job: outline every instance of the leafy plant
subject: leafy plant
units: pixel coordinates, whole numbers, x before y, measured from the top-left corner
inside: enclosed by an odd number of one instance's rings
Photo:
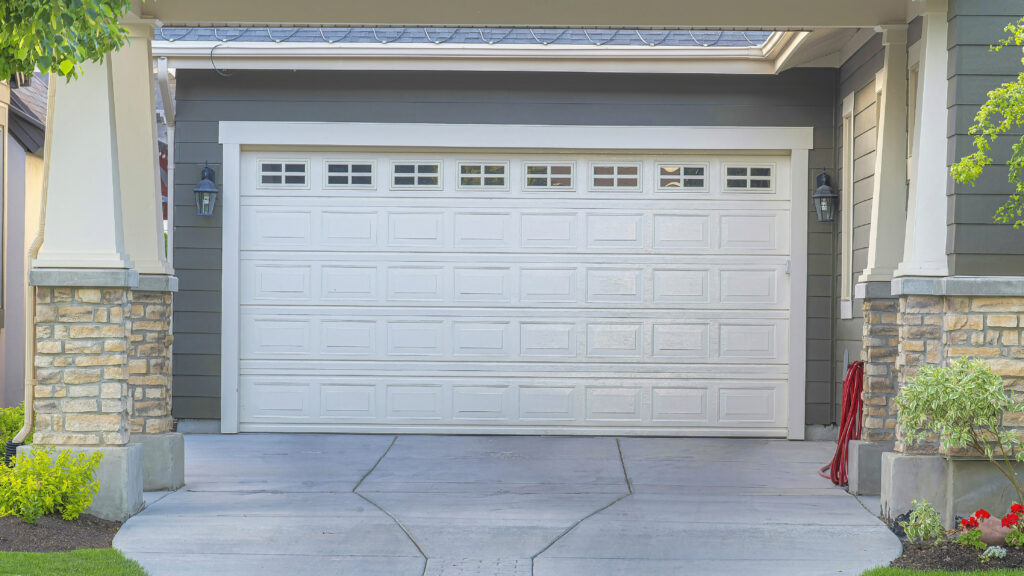
[[[14,437],[24,424],[24,404],[18,406],[7,408],[0,408],[0,445],[12,441]],[[31,435],[25,442],[31,443]]]
[[[1020,73],[1016,79],[988,92],[988,99],[981,107],[975,117],[975,124],[968,130],[974,137],[975,152],[963,158],[951,167],[952,177],[959,182],[974,185],[986,166],[992,163],[991,146],[999,137],[1024,124],[1024,73]],[[1009,168],[1008,182],[1015,187],[1005,204],[998,208],[993,220],[1000,223],[1012,223],[1016,229],[1024,226],[1024,136],[1011,147],[1011,156],[1007,163]],[[990,48],[993,52],[1010,45],[1020,47],[1024,41],[1024,18],[1017,22],[1009,24],[1003,29],[1011,35]]]
[[[1019,547],[1024,546],[1024,527],[1021,522],[1021,515],[1024,514],[1024,506],[1016,502],[1011,505],[1010,513],[1003,517],[1001,521],[1002,526],[1007,527],[1012,527],[1011,531],[1005,538],[1006,543],[1010,546]]]
[[[0,79],[5,80],[16,74],[30,75],[37,69],[45,73],[52,72],[64,77],[77,77],[81,63],[88,61],[101,62],[106,54],[124,45],[128,31],[117,23],[131,5],[131,0],[1,0],[0,5]]]
[[[963,531],[956,537],[955,542],[961,545],[983,551],[987,549],[987,545],[981,541],[982,530],[976,528]]]
[[[1007,479],[1016,491],[1018,501],[1024,501],[1024,491],[1014,472],[1013,461],[1024,461],[1024,453],[1020,450],[1022,442],[1016,431],[1001,426],[1005,412],[1024,412],[1024,404],[1014,402],[1005,389],[1001,378],[984,362],[976,359],[960,358],[947,367],[925,366],[900,391],[895,400],[902,437],[908,445],[926,439],[932,433],[939,435],[944,447],[973,450],[984,455]]]
[[[939,514],[931,504],[925,499],[919,503],[915,499],[912,503],[914,508],[909,517],[908,521],[898,523],[912,542],[916,541],[923,544],[927,540],[933,540],[933,545],[938,545],[946,534]]]
[[[989,546],[979,555],[980,563],[986,563],[993,558],[1005,558],[1007,551],[1005,548],[998,546]]]
[[[16,455],[13,468],[0,466],[0,516],[18,516],[30,524],[43,515],[58,513],[66,520],[74,520],[88,507],[99,488],[99,483],[94,476],[103,454],[95,453],[89,455],[66,449],[58,452],[52,448],[36,448],[30,453]]]

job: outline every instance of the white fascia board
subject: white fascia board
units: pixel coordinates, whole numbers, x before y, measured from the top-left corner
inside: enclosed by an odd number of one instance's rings
[[[579,126],[475,124],[386,123],[278,122],[249,121],[222,121],[219,125],[219,143],[246,146],[336,146],[426,148],[467,148],[609,150],[771,150],[787,151],[795,149],[810,150],[813,146],[813,127],[705,127],[645,126]]]
[[[808,33],[796,31],[774,33],[764,45],[753,47],[692,47],[553,45],[480,45],[397,43],[388,44],[301,42],[228,42],[156,41],[152,43],[154,57],[166,57],[171,68],[192,69],[341,70],[423,70],[660,73],[773,74],[777,72],[780,60],[788,57]]]

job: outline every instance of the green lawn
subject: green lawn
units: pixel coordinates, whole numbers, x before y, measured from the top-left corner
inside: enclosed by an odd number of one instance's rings
[[[0,575],[8,576],[146,576],[146,572],[135,562],[124,557],[119,551],[111,549],[88,549],[69,552],[43,554],[37,553],[0,552]]]
[[[908,570],[901,568],[877,568],[863,573],[859,576],[1021,576],[1022,572],[1019,570],[987,570],[983,572],[946,572],[942,570]]]

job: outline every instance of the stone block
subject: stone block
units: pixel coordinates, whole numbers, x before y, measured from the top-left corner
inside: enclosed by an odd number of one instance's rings
[[[848,490],[851,494],[873,496],[879,495],[881,490],[882,454],[893,449],[893,442],[871,442],[863,440],[850,440],[848,455],[848,473],[849,481]]]
[[[952,517],[960,516],[965,517],[969,516],[979,509],[985,509],[994,515],[1003,515],[1017,498],[1016,493],[1006,478],[988,460],[968,459],[950,459],[947,464],[947,505]],[[1019,478],[1024,474],[1024,464],[1016,464],[1016,472]],[[947,525],[952,526],[951,522]]]
[[[74,451],[88,454],[99,453],[103,455],[97,470],[97,479],[99,483],[99,489],[86,513],[108,520],[123,522],[141,510],[143,503],[143,448],[139,445],[91,447],[80,446],[69,447]],[[17,452],[30,454],[36,445],[20,446]],[[58,449],[69,448],[60,446],[53,446]]]
[[[143,465],[143,485],[145,491],[175,490],[184,485],[184,436],[179,433],[165,433],[163,434],[141,434],[133,435],[129,445],[138,445],[142,447]]]
[[[946,475],[946,459],[937,455],[912,455],[893,452],[884,452],[881,457],[881,474],[880,491],[882,516],[888,520],[892,520],[897,516],[912,509],[912,501],[926,499],[936,507],[946,524],[950,524],[952,520],[945,505],[947,496]]]

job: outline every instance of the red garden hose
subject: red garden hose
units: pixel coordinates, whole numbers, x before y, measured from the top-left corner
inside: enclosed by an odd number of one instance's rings
[[[863,403],[862,396],[864,362],[855,360],[848,368],[843,384],[842,411],[836,452],[831,462],[820,469],[819,473],[822,477],[830,479],[834,485],[844,486],[848,484],[848,462],[849,440],[860,440]]]

